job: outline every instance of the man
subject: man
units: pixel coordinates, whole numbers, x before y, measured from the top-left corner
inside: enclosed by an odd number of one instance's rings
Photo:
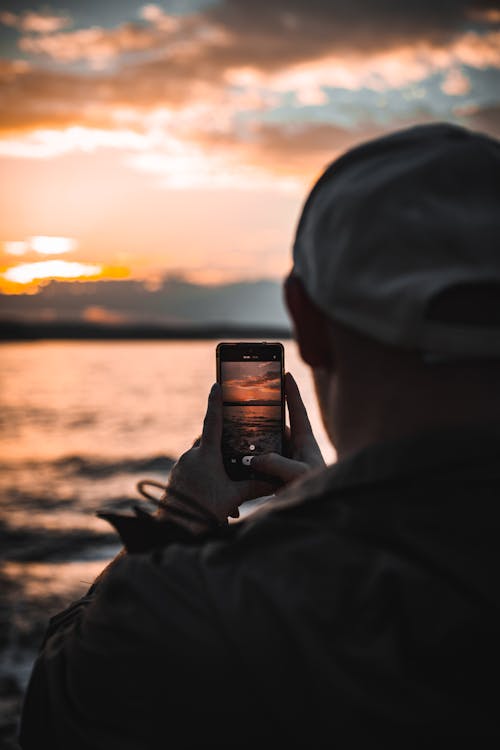
[[[397,738],[405,747],[412,739],[500,737],[500,723],[495,686],[500,664],[499,530],[500,526],[500,143],[450,125],[428,125],[401,131],[353,149],[329,167],[311,191],[299,223],[286,295],[302,357],[311,366],[324,424],[339,456],[336,464],[325,468],[293,378],[287,377],[291,451],[287,458],[271,454],[253,459],[255,467],[286,484],[272,499],[245,519],[226,525],[241,501],[263,490],[227,479],[220,456],[221,402],[219,388],[212,388],[201,440],[174,466],[160,515],[113,519],[128,549],[104,572],[86,596],[52,621],[26,696],[21,731],[21,747],[132,749],[205,746],[302,746]]]

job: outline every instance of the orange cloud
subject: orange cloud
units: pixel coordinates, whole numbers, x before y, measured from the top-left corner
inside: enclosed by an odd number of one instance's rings
[[[500,32],[492,31],[487,33],[465,32],[446,45],[439,45],[424,41],[399,46],[386,50],[375,51],[371,54],[352,53],[348,55],[335,55],[296,65],[270,75],[258,71],[246,72],[246,79],[256,85],[267,86],[270,90],[283,93],[288,91],[295,92],[300,97],[327,87],[355,90],[366,87],[376,91],[383,91],[417,83],[438,72],[447,72],[463,65],[480,69],[488,67],[500,68]],[[236,83],[239,75],[236,70],[233,74]]]
[[[500,8],[471,8],[467,14],[470,19],[476,21],[489,23],[493,24],[500,23]]]
[[[19,41],[19,47],[23,52],[33,54],[43,54],[58,62],[71,62],[81,60],[87,60],[94,67],[98,68],[102,67],[110,60],[124,53],[147,50],[156,47],[160,42],[155,31],[131,22],[122,24],[114,29],[107,29],[95,27],[63,33],[35,36],[24,36]]]
[[[71,17],[65,15],[57,15],[46,12],[25,11],[24,13],[16,14],[8,11],[0,12],[0,23],[20,30],[24,32],[40,34],[46,34],[56,32],[72,24]]]
[[[367,139],[381,135],[388,130],[416,123],[416,118],[395,118],[384,126],[368,120],[355,127],[343,127],[329,123],[319,122],[303,122],[254,124],[244,136],[229,130],[224,133],[196,131],[192,133],[192,137],[207,154],[224,154],[227,162],[234,165],[250,164],[261,169],[261,175],[267,174],[273,176],[274,186],[301,192],[305,183],[309,183],[316,177],[318,172],[343,151]],[[251,179],[240,166],[239,172],[240,182],[244,184],[246,179]],[[151,154],[151,162],[156,164],[157,174],[161,171],[162,161],[155,162]],[[422,112],[417,120],[421,122],[428,121],[429,117]],[[140,168],[141,163],[136,160],[135,165]]]
[[[17,294],[36,293],[40,287],[53,280],[78,281],[92,281],[124,279],[130,276],[130,270],[126,267],[51,259],[47,260],[0,267],[0,292],[8,294]]]
[[[469,78],[463,74],[462,70],[452,67],[446,75],[441,85],[443,92],[450,96],[460,96],[469,92],[471,87]]]
[[[59,260],[48,260],[32,263],[26,263],[12,266],[3,272],[2,277],[9,282],[20,284],[30,284],[35,281],[49,278],[60,279],[71,279],[85,277],[95,277],[101,275],[102,271],[102,266]]]
[[[126,322],[128,320],[127,316],[97,305],[89,306],[83,311],[82,318],[87,321],[94,323],[117,324]]]
[[[223,376],[223,401],[236,401],[260,400],[279,401],[279,394],[281,385],[279,364],[270,362],[253,362],[249,363],[231,362],[224,362],[222,366]]]
[[[470,127],[482,131],[487,132],[500,139],[500,106],[493,106],[491,107],[482,108],[472,107],[468,108],[463,112],[457,112],[457,116],[461,117],[464,123]]]
[[[50,129],[40,128],[24,135],[20,138],[15,136],[0,138],[0,155],[25,158],[48,159],[71,152],[78,151],[90,153],[100,148],[122,149],[133,151],[146,149],[148,144],[147,138],[130,130],[107,128],[92,128],[72,125],[63,129]]]
[[[73,251],[77,246],[77,241],[69,237],[55,236],[37,235],[24,240],[4,241],[3,245],[6,255],[23,256],[31,251],[38,254],[47,255],[56,255]]]
[[[179,35],[172,47],[166,50],[160,44],[154,59],[132,63],[95,75],[66,71],[40,69],[21,61],[3,61],[0,65],[0,93],[3,102],[0,124],[2,130],[46,129],[80,125],[89,127],[115,129],[117,112],[125,110],[135,113],[134,129],[145,130],[147,117],[157,109],[171,108],[179,114],[200,108],[202,121],[205,117],[231,119],[246,109],[273,106],[284,96],[292,92],[300,104],[322,104],[325,100],[324,88],[333,87],[356,90],[366,87],[380,92],[421,82],[429,75],[448,72],[465,65],[475,68],[500,67],[500,31],[490,31],[486,33],[469,32],[456,36],[445,45],[424,41],[377,50],[322,54],[301,63],[284,60],[279,67],[276,59],[269,69],[265,60],[237,48],[237,40],[192,39],[188,42]],[[157,31],[131,24],[125,24],[115,29],[85,29],[70,33],[31,38],[22,43],[50,52],[56,59],[68,61],[80,59],[83,54],[96,66],[101,66],[120,50],[150,50],[150,38]]]
[[[37,156],[40,151],[49,154],[80,148],[91,142],[105,146],[113,137],[106,138],[105,132],[113,133],[118,147],[127,148],[125,141],[135,139],[130,133],[151,133],[156,144],[173,136],[184,141],[193,121],[221,132],[233,129],[235,117],[244,111],[261,110],[274,106],[288,93],[294,93],[299,103],[322,103],[326,86],[355,90],[365,86],[381,91],[420,82],[428,75],[440,72],[448,76],[462,65],[477,67],[500,67],[500,32],[493,31],[486,34],[464,33],[446,47],[433,46],[427,43],[367,55],[359,53],[325,58],[294,66],[272,73],[260,71],[257,67],[236,68],[230,66],[230,55],[226,61],[228,68],[223,70],[202,57],[210,51],[202,45],[197,53],[174,59],[164,57],[119,68],[112,72],[92,76],[74,72],[36,69],[31,65],[18,61],[0,63],[0,93],[3,99],[0,126],[3,131],[55,130],[66,129],[56,145],[57,135],[41,134],[31,143],[25,140],[22,148],[6,142],[1,152]],[[446,92],[465,93],[466,82],[454,74],[444,85]],[[107,43],[95,50],[95,60],[103,59],[108,53]],[[131,149],[150,148],[150,143],[140,145],[136,137]],[[155,114],[167,114],[163,122]],[[84,128],[80,131],[68,130],[72,126]]]
[[[318,165],[358,140],[384,129],[371,123],[340,127],[329,122],[291,125],[255,125],[262,112],[292,100],[297,108],[329,102],[329,89],[387,91],[421,84],[429,75],[442,75],[442,89],[448,96],[464,96],[472,85],[463,68],[500,68],[500,32],[491,27],[491,13],[484,20],[486,27],[464,32],[469,2],[456,2],[454,12],[429,0],[405,4],[405,14],[394,10],[394,3],[381,1],[375,14],[367,0],[361,0],[356,12],[337,0],[328,3],[312,0],[309,8],[297,2],[255,0],[251,6],[242,0],[223,0],[191,15],[172,17],[156,4],[144,5],[139,12],[141,20],[107,28],[96,27],[21,36],[20,45],[25,53],[42,54],[59,63],[87,61],[93,70],[46,68],[22,61],[0,61],[0,93],[3,103],[0,118],[0,155],[22,158],[48,159],[65,154],[110,149],[122,151],[127,167],[152,175],[160,185],[172,188],[270,186],[270,174],[276,186],[296,190],[299,180],[310,178],[311,163]],[[428,117],[425,103],[408,118],[420,121]],[[395,118],[379,118],[394,128]]]
[[[146,21],[150,23],[160,30],[170,32],[178,27],[179,21],[177,18],[168,14],[156,4],[148,4],[141,7],[139,12],[140,16]]]

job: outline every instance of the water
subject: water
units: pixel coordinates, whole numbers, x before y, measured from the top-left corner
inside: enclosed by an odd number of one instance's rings
[[[280,450],[281,440],[281,406],[279,401],[276,406],[260,406],[224,405],[225,428],[223,434],[223,440],[233,454],[240,456],[252,452],[256,455],[261,453]]]
[[[0,352],[0,583],[2,594],[0,621],[0,738],[11,736],[18,714],[21,697],[48,618],[85,593],[90,583],[120,548],[115,532],[94,513],[105,508],[128,509],[140,499],[135,484],[144,477],[165,481],[172,463],[199,436],[209,390],[215,378],[215,342],[174,342],[43,342],[1,345]],[[321,426],[309,373],[300,359],[294,342],[285,343],[285,366],[296,377],[326,461],[335,458]]]

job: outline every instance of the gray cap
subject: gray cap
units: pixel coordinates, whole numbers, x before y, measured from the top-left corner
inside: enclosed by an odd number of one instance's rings
[[[302,281],[311,299],[330,317],[376,340],[445,357],[500,356],[500,142],[485,135],[447,124],[433,124],[413,127],[370,141],[347,152],[329,166],[317,182],[306,201],[298,227],[294,247],[294,272]],[[466,295],[468,287],[488,291],[483,311],[465,302],[458,316],[439,315],[440,301],[457,291]],[[491,319],[492,295],[496,304],[496,321]]]

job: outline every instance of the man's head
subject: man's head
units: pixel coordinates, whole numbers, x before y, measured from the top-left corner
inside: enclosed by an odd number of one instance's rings
[[[388,425],[395,415],[387,413],[391,400],[401,413],[401,421],[386,431],[388,436],[400,434],[403,421],[413,430],[408,388],[417,389],[413,400],[422,401],[424,388],[429,397],[439,398],[443,407],[438,422],[468,421],[484,417],[484,398],[478,403],[473,392],[485,378],[491,386],[491,373],[500,357],[500,143],[487,136],[444,124],[415,127],[369,142],[347,152],[325,170],[306,200],[297,231],[294,249],[294,265],[285,289],[303,358],[312,366],[325,422],[339,452],[346,452],[341,415],[350,393],[346,378],[357,381],[356,400],[361,405],[363,393],[379,404]],[[421,422],[413,429],[436,422],[436,407],[420,403]],[[355,420],[362,425],[368,407]],[[380,424],[382,413],[369,417]],[[462,402],[469,383],[467,405]],[[351,419],[356,418],[351,405],[348,409]],[[352,435],[347,444],[359,442]]]

